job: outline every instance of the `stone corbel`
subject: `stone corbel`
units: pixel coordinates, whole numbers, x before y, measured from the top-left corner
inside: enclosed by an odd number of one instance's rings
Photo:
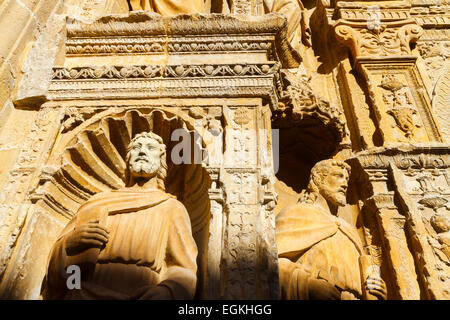
[[[355,59],[359,59],[363,57],[376,59],[376,58],[397,56],[398,57],[412,55],[410,44],[416,42],[423,33],[422,29],[413,19],[372,25],[368,23],[354,22],[339,20],[336,24],[334,28],[337,39],[346,46],[350,47],[352,54]]]

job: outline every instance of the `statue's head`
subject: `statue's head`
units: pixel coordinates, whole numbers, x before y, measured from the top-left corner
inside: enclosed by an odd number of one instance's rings
[[[344,162],[339,160],[329,159],[318,162],[312,169],[311,172],[310,181],[308,187],[309,192],[318,193],[323,196],[328,203],[335,206],[346,206],[346,193],[347,191],[349,178],[351,170],[350,166]]]
[[[166,147],[161,137],[154,133],[150,132],[144,132],[136,135],[131,141],[127,148],[126,163],[127,164],[126,181],[128,185],[137,179],[149,180],[155,177],[159,178],[163,183],[167,175],[166,152]]]

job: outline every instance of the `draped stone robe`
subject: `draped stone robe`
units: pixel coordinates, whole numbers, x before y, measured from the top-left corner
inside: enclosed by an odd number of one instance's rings
[[[360,265],[360,259],[362,252],[362,244],[358,234],[356,228],[342,219],[332,215],[325,200],[320,195],[315,204],[302,203],[284,208],[276,218],[276,239],[278,250],[281,294],[283,299],[298,299],[305,300],[309,299],[309,292],[308,279],[322,279],[335,286],[341,291],[341,299],[360,299],[362,295]]]
[[[129,0],[131,7],[133,11],[140,10],[144,10],[158,13],[164,16],[170,16],[178,14],[183,14],[206,13],[206,5],[204,0],[143,0]]]
[[[43,283],[43,299],[138,299],[144,294],[153,299],[192,299],[196,290],[197,254],[197,247],[192,236],[190,220],[185,207],[178,201],[162,191],[139,191],[126,189],[101,193],[94,196],[81,207],[75,217],[65,228],[53,247],[51,252],[46,276]],[[109,240],[103,248],[92,248],[71,256],[66,253],[65,244],[66,235],[77,225],[93,219],[99,219],[109,232]],[[81,266],[82,279],[81,290],[68,290],[66,280],[69,275],[66,271],[69,265]]]

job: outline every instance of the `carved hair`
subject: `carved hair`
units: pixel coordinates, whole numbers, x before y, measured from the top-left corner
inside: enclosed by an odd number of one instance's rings
[[[166,146],[164,143],[162,138],[156,134],[152,132],[143,132],[136,135],[130,142],[127,148],[127,152],[126,156],[125,161],[127,165],[125,172],[125,179],[127,186],[131,181],[131,176],[129,170],[129,162],[131,154],[130,153],[134,144],[138,139],[143,138],[149,138],[157,142],[158,142],[160,150],[160,165],[157,174],[158,182],[158,186],[165,190],[164,183],[167,176],[167,172],[168,168],[166,160]]]
[[[314,166],[311,171],[309,183],[306,190],[303,190],[298,201],[300,203],[307,203],[311,204],[315,202],[318,194],[320,194],[319,184],[323,181],[330,172],[331,168],[335,167],[339,167],[345,169],[348,173],[349,177],[351,173],[351,167],[346,163],[340,160],[332,159],[327,159],[318,162]]]

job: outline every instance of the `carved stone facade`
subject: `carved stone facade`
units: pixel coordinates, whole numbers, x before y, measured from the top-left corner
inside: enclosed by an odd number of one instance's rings
[[[386,299],[450,299],[450,187],[449,38],[450,6],[444,2],[438,5],[423,1],[380,1],[376,6],[365,1],[321,1],[307,4],[289,0],[278,1],[296,9],[288,14],[265,0],[206,1],[202,11],[161,16],[158,10],[129,12],[127,1],[47,0],[32,1],[6,0],[0,8],[0,26],[8,27],[16,19],[15,27],[0,42],[0,297],[4,299],[39,299],[50,251],[59,234],[83,204],[97,194],[125,187],[127,145],[140,132],[152,132],[161,137],[167,148],[168,172],[165,189],[182,203],[189,215],[192,234],[198,250],[196,299],[280,299],[279,257],[276,239],[277,214],[303,197],[313,166],[326,158],[345,162],[351,167],[346,203],[334,213],[351,226],[362,245],[359,270],[364,274],[376,274],[386,286]],[[373,295],[362,292],[356,296],[375,300]]]

